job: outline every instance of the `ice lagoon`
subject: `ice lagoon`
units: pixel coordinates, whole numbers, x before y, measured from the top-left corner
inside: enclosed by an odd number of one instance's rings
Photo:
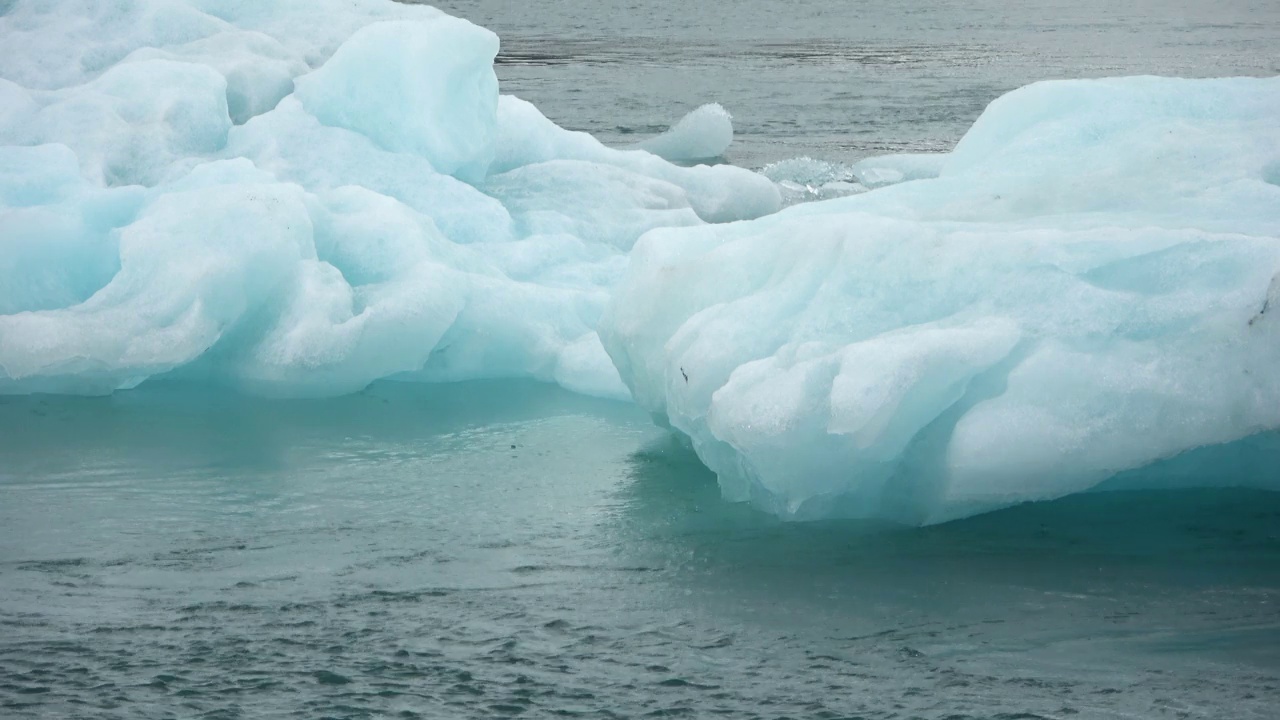
[[[989,94],[982,117],[954,115],[955,136],[823,159],[771,157],[802,131],[766,143],[748,120],[748,167],[734,166],[734,103],[667,109],[645,138],[565,131],[527,101],[499,93],[498,74],[543,67],[487,30],[427,7],[379,3],[193,2],[16,2],[0,5],[0,585],[5,627],[0,695],[13,713],[135,717],[179,714],[475,717],[527,713],[918,717],[1017,715],[1264,717],[1276,696],[1277,499],[1280,413],[1280,85],[1276,78],[1056,80]],[[1274,74],[1256,66],[1257,26],[1222,28],[1213,56],[1224,74]],[[614,76],[586,51],[565,73],[604,78],[602,98],[621,101]],[[851,61],[810,28],[795,47],[826,48],[812,76]],[[744,47],[762,27],[749,11],[739,29]],[[1121,71],[1149,70],[1120,55]]]

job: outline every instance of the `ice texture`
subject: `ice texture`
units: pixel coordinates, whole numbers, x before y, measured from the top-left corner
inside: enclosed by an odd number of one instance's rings
[[[1124,487],[1242,484],[1280,489],[1280,457],[1260,455],[1258,438],[1280,430],[1280,124],[1280,78],[1191,80],[1144,77],[1036,83],[995,100],[953,151],[943,158],[880,158],[859,166],[897,184],[836,200],[794,206],[769,217],[733,225],[651,231],[636,244],[629,269],[602,318],[600,336],[638,403],[687,436],[730,499],[749,500],[784,517],[861,516],[924,524],[1092,489],[1110,480]]]
[[[595,333],[596,322],[637,238],[650,229],[754,218],[779,208],[779,192],[766,178],[728,166],[680,168],[643,150],[619,151],[553,125],[530,104],[500,95],[492,65],[499,41],[491,32],[427,7],[376,0],[158,0],[18,0],[0,3],[0,308],[0,393],[107,393],[163,375],[269,395],[331,395],[354,391],[381,377],[438,381],[507,376],[553,381],[582,392],[624,397],[627,393]]]
[[[870,157],[851,165],[803,157],[793,158],[768,164],[759,171],[777,184],[786,205],[843,197],[907,181],[937,177],[947,157],[946,153],[903,153]]]
[[[759,171],[777,184],[785,205],[831,199],[864,192],[868,189],[858,179],[852,166],[806,157],[798,157],[770,163]]]

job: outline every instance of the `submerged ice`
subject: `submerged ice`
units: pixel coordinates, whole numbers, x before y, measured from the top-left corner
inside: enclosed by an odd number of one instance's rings
[[[1035,84],[998,99],[942,162],[914,157],[867,164],[893,179],[923,178],[840,199],[792,207],[768,218],[721,227],[655,231],[642,238],[602,323],[604,343],[640,404],[688,436],[730,497],[751,500],[784,516],[859,515],[926,523],[1086,490],[1113,476],[1164,461],[1165,472],[1130,473],[1131,483],[1161,486],[1170,475],[1187,475],[1176,456],[1208,445],[1254,447],[1245,439],[1280,428],[1280,190],[1273,172],[1280,157],[1280,78],[1200,81],[1131,78]],[[1280,486],[1279,457],[1268,471],[1229,462],[1200,467],[1200,483]]]
[[[1280,488],[1274,437],[1280,414],[1280,79],[1183,80],[1142,78],[1033,84],[995,101],[951,154],[877,156],[846,167],[803,158],[753,172],[729,166],[676,166],[723,156],[733,133],[726,110],[707,104],[638,149],[618,150],[554,125],[529,103],[499,93],[492,66],[499,40],[490,32],[426,7],[373,0],[250,2],[235,0],[0,1],[0,393],[109,393],[160,376],[228,385],[241,391],[281,397],[353,393],[380,377],[438,382],[487,377],[533,377],[584,393],[633,399],[688,438],[730,498],[749,500],[784,517],[851,515],[928,523],[1103,485],[1238,484]],[[783,202],[836,198],[777,211]]]
[[[20,0],[0,9],[0,243],[0,392],[105,393],[169,373],[269,395],[325,395],[349,392],[388,376],[435,380],[504,376],[534,377],[593,394],[626,395],[595,334],[596,321],[636,239],[649,229],[756,217],[778,209],[779,194],[768,180],[733,166],[678,168],[646,151],[612,151],[585,134],[563,131],[516,97],[500,97],[492,65],[499,41],[491,32],[426,7],[375,1],[259,4],[222,0],[139,0],[106,4]]]

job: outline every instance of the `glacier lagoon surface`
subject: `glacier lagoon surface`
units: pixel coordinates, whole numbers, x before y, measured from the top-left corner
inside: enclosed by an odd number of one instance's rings
[[[1169,6],[1161,31],[1116,44],[1130,15],[1066,16],[1048,33],[1035,17],[973,33],[984,45],[948,45],[946,11],[834,23],[814,4],[775,24],[752,12],[713,39],[651,21],[661,2],[637,12],[632,32],[562,22],[557,10],[512,32],[481,16],[512,42],[428,8],[376,2],[258,5],[199,0],[111,4],[20,2],[1,4],[0,263],[0,565],[5,711],[33,716],[489,716],[511,714],[941,717],[1084,716],[1265,717],[1275,698],[1276,496],[1243,488],[1276,486],[1276,329],[1280,172],[1276,80],[1131,80],[1033,85],[996,101],[950,155],[942,155],[997,95],[1041,77],[1162,71],[1199,75],[1267,74],[1267,24]],[[664,64],[744,71],[777,97],[711,94],[667,135],[653,138],[688,107],[652,104]],[[834,73],[880,105],[857,104],[882,145],[859,123],[834,141],[839,96],[797,114],[796,93],[831,87]],[[498,93],[498,79],[560,112],[581,110],[573,91],[601,88],[577,122],[613,145],[557,128],[532,104]],[[688,166],[713,155],[762,170]],[[851,198],[774,213],[781,205],[835,194]],[[911,531],[884,521],[929,524],[986,511],[978,517]],[[1062,33],[1033,52],[1008,40]],[[656,427],[644,411],[692,439],[692,449]],[[789,121],[771,129],[751,119],[770,110]],[[599,125],[638,111],[639,129]],[[867,519],[784,524],[835,513]]]
[[[163,718],[190,717],[492,718],[496,717],[1271,718],[1277,697],[1280,497],[1256,491],[1115,492],[1076,496],[921,529],[854,521],[789,523],[721,498],[713,475],[633,405],[584,397],[529,380],[438,385],[380,383],[361,393],[328,400],[261,400],[196,389],[150,386],[104,398],[11,397],[0,400],[0,623],[0,699],[5,717]]]

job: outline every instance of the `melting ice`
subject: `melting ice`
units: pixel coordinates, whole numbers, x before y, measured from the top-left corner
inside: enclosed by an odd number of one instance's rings
[[[110,393],[160,376],[202,381],[271,396],[342,395],[381,378],[430,381],[527,376],[586,393],[634,400],[690,439],[731,499],[749,499],[785,517],[856,515],[928,523],[1118,482],[1153,487],[1178,482],[1280,487],[1274,436],[1280,415],[1280,79],[1185,80],[1142,78],[1033,84],[995,101],[951,154],[873,157],[847,169],[802,159],[758,173],[729,166],[676,166],[723,156],[733,131],[725,108],[704,105],[664,135],[623,151],[555,126],[528,103],[499,93],[492,67],[499,39],[488,31],[429,8],[378,1],[20,0],[0,4],[0,338],[0,393]],[[776,212],[786,200],[848,196]]]

